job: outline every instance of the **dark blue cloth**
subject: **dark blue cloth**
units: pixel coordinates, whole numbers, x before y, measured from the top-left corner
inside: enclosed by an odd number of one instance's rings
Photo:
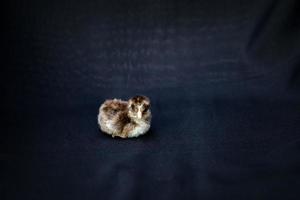
[[[130,199],[299,199],[300,191],[300,23],[300,2],[296,0],[238,0],[218,1],[214,0],[184,1],[31,1],[11,1],[5,8],[7,12],[3,46],[5,51],[2,69],[2,119],[0,147],[1,176],[0,181],[0,200],[18,199]],[[98,108],[106,98],[118,98],[127,99],[136,94],[142,94],[151,97],[153,118],[151,130],[147,135],[131,140],[113,139],[99,131],[97,123]]]

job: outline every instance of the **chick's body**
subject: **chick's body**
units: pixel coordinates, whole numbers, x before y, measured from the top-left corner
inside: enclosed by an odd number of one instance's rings
[[[100,125],[100,129],[104,132],[108,134],[112,135],[112,137],[116,136],[124,138],[135,137],[144,134],[149,130],[151,121],[150,102],[149,98],[142,96],[136,96],[126,101],[118,100],[120,99],[106,100],[100,107],[98,117],[98,124]]]

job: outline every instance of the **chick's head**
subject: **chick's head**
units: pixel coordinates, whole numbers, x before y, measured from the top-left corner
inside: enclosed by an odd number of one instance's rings
[[[133,119],[139,120],[148,118],[151,115],[150,110],[150,100],[148,97],[144,96],[136,96],[128,100],[128,116]]]

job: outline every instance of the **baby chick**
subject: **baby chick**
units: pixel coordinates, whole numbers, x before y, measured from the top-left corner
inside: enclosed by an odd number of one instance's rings
[[[98,120],[98,124],[100,125],[100,129],[104,132],[111,135],[113,137],[117,136],[122,138],[126,138],[137,137],[140,135],[144,134],[149,130],[151,121],[150,100],[147,96],[135,96],[127,101],[123,101],[119,99],[107,100],[101,105],[99,109]]]

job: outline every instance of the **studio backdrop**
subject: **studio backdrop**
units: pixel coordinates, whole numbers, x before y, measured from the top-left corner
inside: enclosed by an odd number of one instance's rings
[[[296,0],[222,0],[175,1],[171,0],[135,1],[103,1],[65,0],[57,1],[11,0],[4,8],[6,12],[2,45],[4,58],[1,63],[2,72],[1,125],[0,154],[1,175],[0,182],[0,200],[19,199],[90,199],[129,199],[277,199],[299,199],[300,175],[300,2]],[[99,107],[106,99],[118,98],[126,100],[137,94],[146,95],[151,99],[152,123],[148,133],[137,138],[129,139],[113,138],[100,131],[97,122]]]

